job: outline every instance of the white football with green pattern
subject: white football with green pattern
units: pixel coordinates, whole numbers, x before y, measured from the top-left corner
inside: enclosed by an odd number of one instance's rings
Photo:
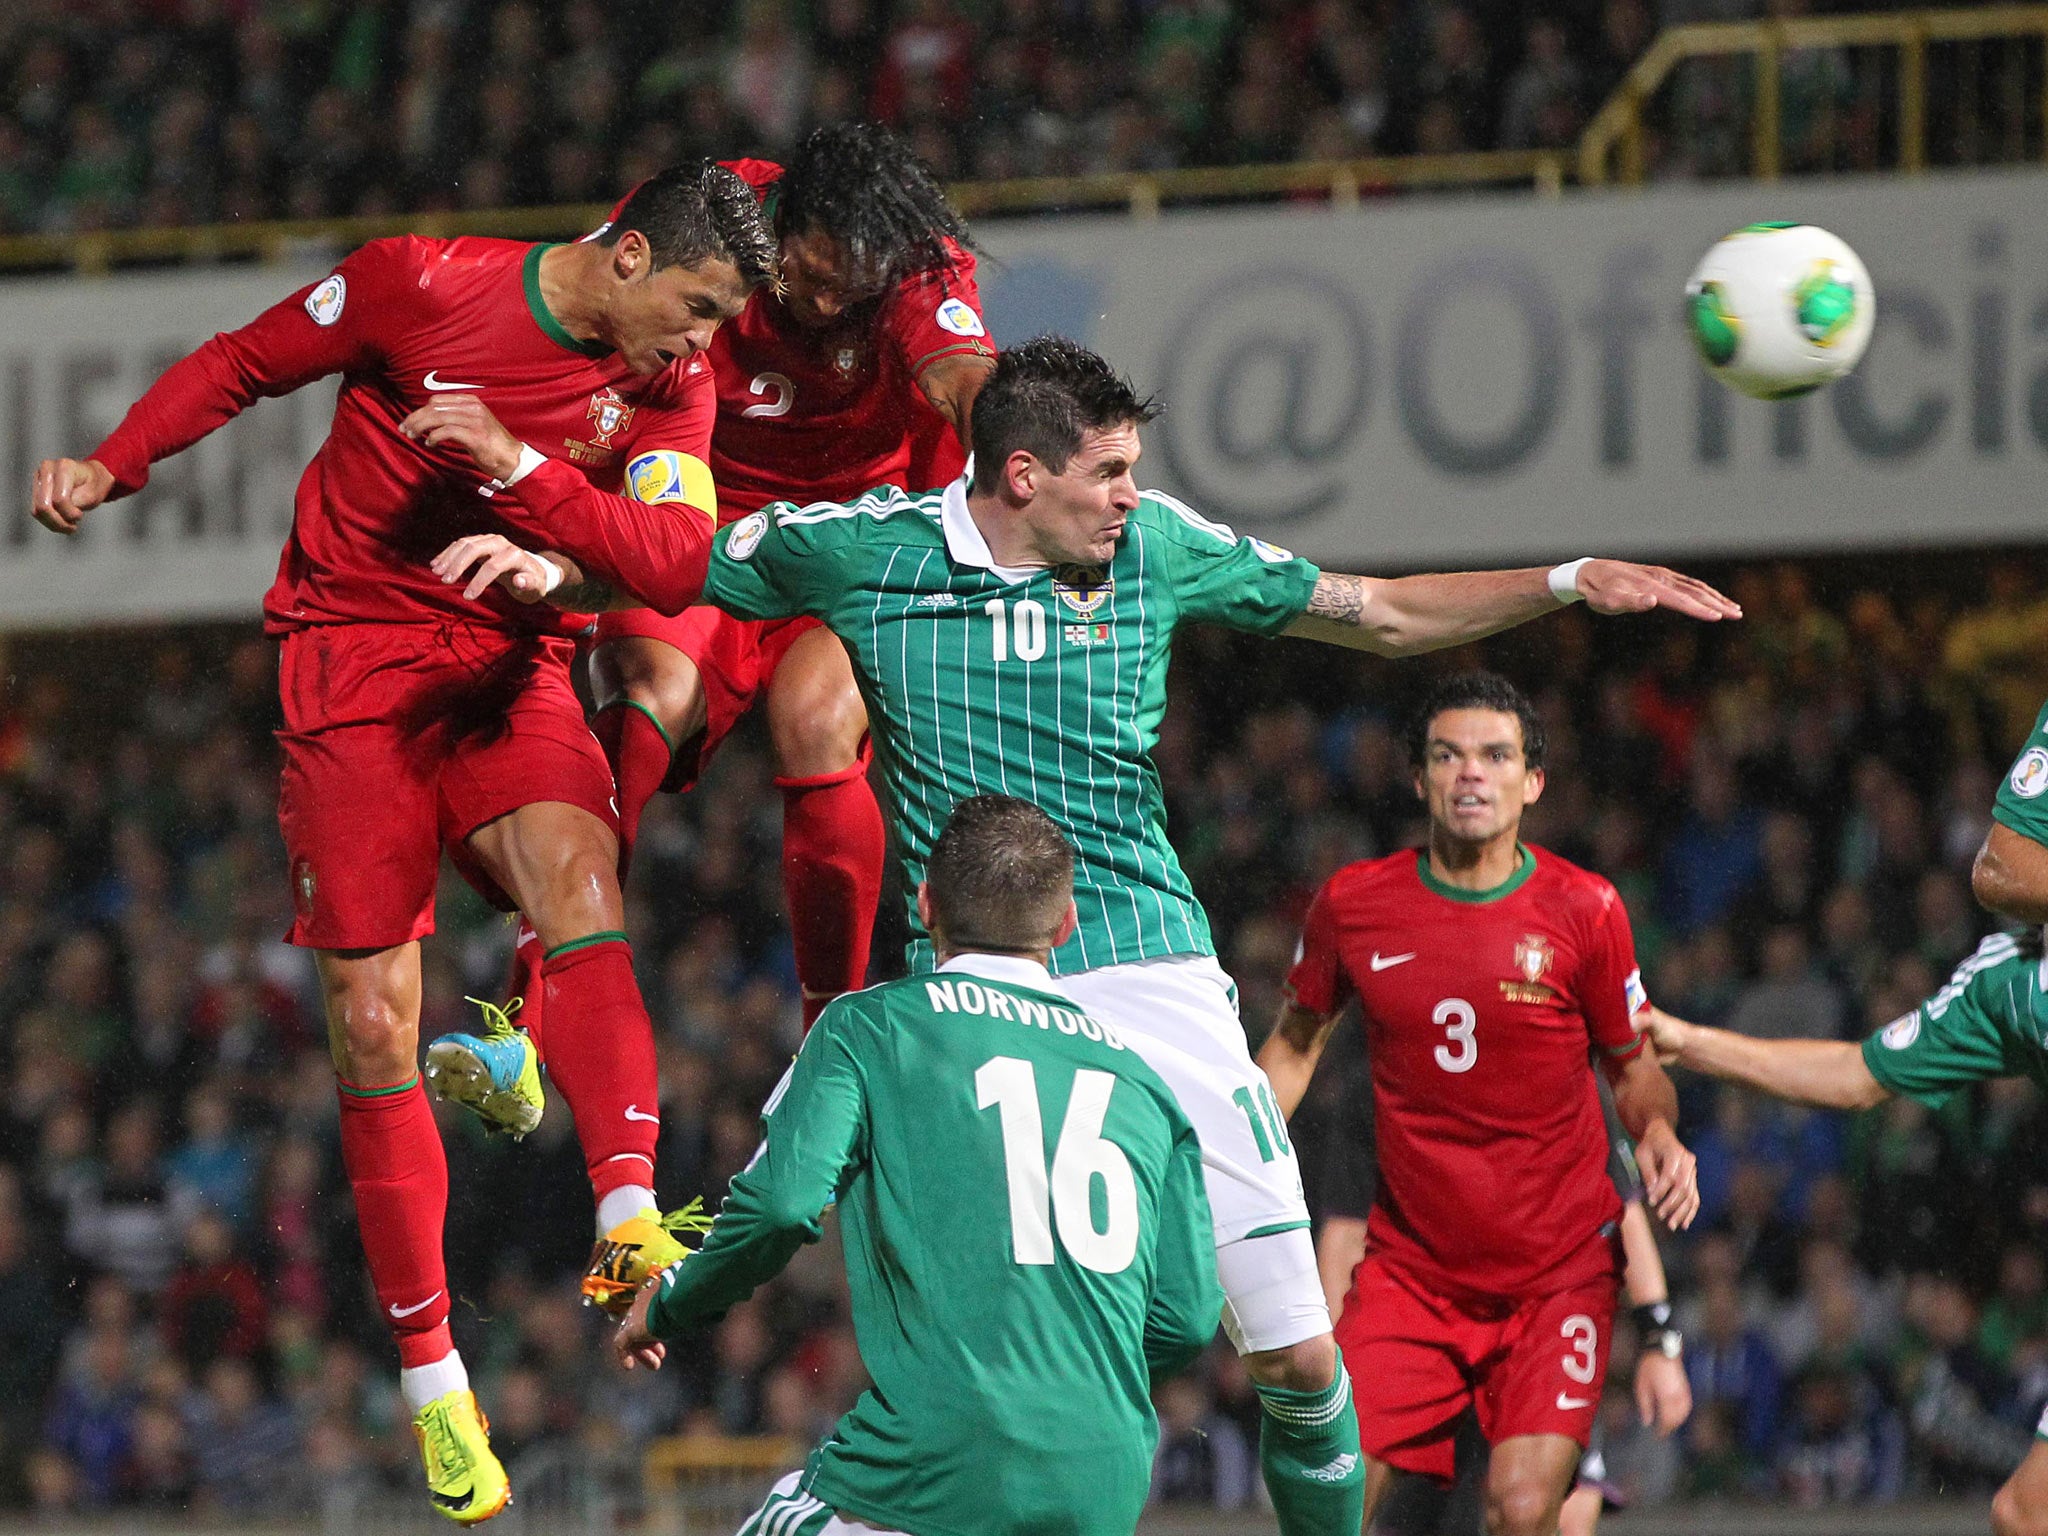
[[[1737,391],[1756,398],[1779,399],[1806,394],[1843,376],[1856,366],[1868,346],[1875,317],[1875,298],[1866,268],[1851,248],[1837,236],[1815,226],[1793,223],[1758,223],[1736,231],[1717,242],[1697,266],[1687,284],[1687,324],[1693,343],[1708,370]]]

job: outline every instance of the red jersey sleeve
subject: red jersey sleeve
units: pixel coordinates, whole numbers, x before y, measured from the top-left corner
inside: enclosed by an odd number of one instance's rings
[[[1314,897],[1305,918],[1298,953],[1284,983],[1285,992],[1297,1006],[1325,1019],[1343,1007],[1353,990],[1341,956],[1335,930],[1331,883],[1326,882]]]
[[[993,358],[996,352],[983,318],[973,253],[948,240],[949,264],[941,269],[916,273],[904,278],[883,308],[879,327],[911,378],[921,383],[925,370],[944,357],[969,355]]]
[[[1624,903],[1613,885],[1600,879],[1595,896],[1598,905],[1591,918],[1586,950],[1576,980],[1577,1000],[1592,1040],[1610,1060],[1626,1060],[1643,1047],[1643,1038],[1634,1030],[1633,1017],[1648,1004],[1634,950],[1632,929]]]
[[[601,491],[570,465],[550,458],[502,494],[498,511],[518,529],[567,554],[614,587],[670,616],[696,600],[706,575],[717,506],[709,465],[711,428],[716,416],[715,380],[708,366],[680,369],[673,400],[642,406],[626,454],[626,495]]]
[[[417,272],[421,247],[412,236],[372,241],[343,261],[330,275],[297,291],[238,329],[217,335],[165,371],[93,453],[114,475],[116,496],[130,494],[146,484],[151,465],[186,448],[262,398],[287,394],[322,376],[370,367],[381,357],[379,327],[394,307],[388,299]]]

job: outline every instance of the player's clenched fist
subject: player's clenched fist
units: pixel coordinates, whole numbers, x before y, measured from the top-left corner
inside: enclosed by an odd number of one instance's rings
[[[63,534],[74,534],[85,513],[103,503],[115,487],[113,474],[98,459],[79,460],[64,458],[41,461],[33,478],[31,510],[38,523]]]
[[[1705,582],[1664,567],[1606,559],[1591,559],[1578,569],[1576,588],[1592,610],[1608,615],[1643,612],[1662,607],[1701,621],[1741,618],[1741,607]]]
[[[399,430],[409,438],[428,447],[453,448],[467,455],[487,477],[508,481],[519,468],[521,445],[476,395],[450,393],[437,396],[402,420]]]

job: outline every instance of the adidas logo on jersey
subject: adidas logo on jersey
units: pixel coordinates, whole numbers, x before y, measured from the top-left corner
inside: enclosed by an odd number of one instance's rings
[[[959,598],[951,592],[933,592],[925,595],[918,600],[916,607],[934,609],[950,609],[959,605]]]

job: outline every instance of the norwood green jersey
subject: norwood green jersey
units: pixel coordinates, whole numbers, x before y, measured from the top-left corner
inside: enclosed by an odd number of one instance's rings
[[[1260,635],[1277,634],[1304,612],[1319,573],[1313,565],[1261,540],[1241,538],[1159,492],[1145,492],[1107,569],[998,568],[967,508],[964,481],[918,497],[884,486],[850,503],[779,504],[733,524],[716,540],[703,600],[745,618],[817,615],[845,642],[866,703],[908,891],[914,893],[930,848],[957,802],[981,793],[1003,793],[1033,802],[1058,822],[1077,851],[1078,933],[1053,956],[1060,973],[1177,954],[1213,954],[1208,922],[1167,839],[1161,785],[1150,756],[1166,704],[1166,679],[1174,633],[1183,621],[1214,621]],[[913,970],[930,963],[922,940],[913,949]]]
[[[1996,794],[1993,811],[1995,820],[2034,842],[2048,845],[2048,705],[2044,705],[2026,742]]]
[[[1166,1086],[1109,1028],[1082,1013],[1031,960],[973,954],[933,971],[841,997],[824,1011],[767,1107],[762,1145],[732,1186],[701,1251],[670,1268],[649,1320],[662,1337],[722,1312],[780,1269],[800,1244],[820,1236],[824,1207],[836,1198],[860,1353],[875,1383],[809,1459],[801,1491],[844,1514],[914,1536],[1129,1535],[1146,1497],[1157,1432],[1149,1397],[1151,1374],[1176,1369],[1213,1339],[1222,1305],[1196,1135]]]
[[[1874,1077],[1886,1090],[1938,1107],[1961,1087],[2001,1076],[2027,1076],[2048,1091],[2048,974],[2038,933],[2021,938],[2003,933],[1988,936],[1936,994],[1862,1042],[1863,1059]]]

